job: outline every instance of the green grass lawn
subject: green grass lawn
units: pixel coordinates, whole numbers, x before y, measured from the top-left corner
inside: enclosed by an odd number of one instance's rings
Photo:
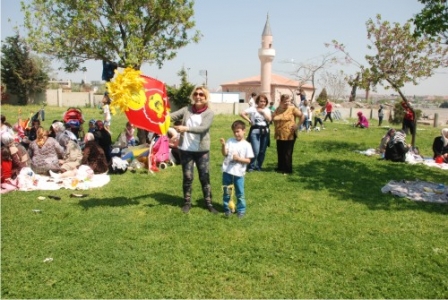
[[[357,129],[342,121],[326,122],[326,130],[300,134],[295,146],[293,173],[290,177],[275,173],[276,161],[275,140],[268,150],[264,171],[246,174],[247,216],[242,220],[211,214],[205,209],[196,172],[193,193],[193,206],[189,214],[182,214],[182,178],[180,166],[170,167],[153,175],[141,171],[111,176],[111,183],[101,188],[89,190],[87,198],[69,198],[71,190],[15,192],[1,196],[1,298],[448,298],[448,205],[421,203],[381,193],[381,188],[390,180],[421,180],[448,184],[448,172],[420,165],[393,163],[360,154],[355,151],[377,147],[386,128]],[[222,212],[220,137],[228,138],[232,135],[230,125],[238,116],[217,115],[212,127],[211,176],[215,207]],[[431,144],[441,129],[419,126],[416,144],[424,156],[432,156]],[[64,108],[47,107],[44,127],[48,128],[54,119],[61,119]],[[125,115],[119,114],[112,118],[113,139],[116,139],[126,122]],[[10,123],[14,123],[18,107],[3,104],[2,112]],[[102,117],[99,109],[85,108],[85,120]],[[38,196],[59,195],[63,200],[37,200]],[[38,110],[38,106],[21,108],[23,112]],[[53,258],[53,262],[42,262],[47,258]],[[33,209],[42,210],[40,214],[33,213]]]

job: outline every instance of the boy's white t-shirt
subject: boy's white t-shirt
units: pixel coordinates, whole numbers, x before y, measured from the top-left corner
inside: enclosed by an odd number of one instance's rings
[[[248,158],[252,159],[254,156],[253,150],[251,144],[245,140],[238,141],[234,138],[229,138],[226,143],[225,148],[228,149],[228,153],[223,162],[222,167],[222,171],[232,175],[240,177],[244,176],[246,172],[246,168],[247,164],[240,163],[233,160],[233,155],[236,154],[242,158]]]

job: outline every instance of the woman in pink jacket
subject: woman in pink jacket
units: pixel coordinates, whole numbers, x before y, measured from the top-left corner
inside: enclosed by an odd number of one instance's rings
[[[355,125],[355,127],[366,128],[367,128],[369,127],[369,123],[367,119],[362,113],[363,112],[359,112],[357,113],[358,117],[358,121]]]

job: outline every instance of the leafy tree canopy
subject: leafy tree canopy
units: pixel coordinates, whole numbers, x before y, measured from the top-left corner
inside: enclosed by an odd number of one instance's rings
[[[45,91],[49,79],[47,66],[50,64],[44,59],[31,54],[28,45],[17,35],[11,37],[7,37],[2,44],[1,75],[2,84],[5,84],[8,91],[8,93],[16,95],[19,100],[19,104],[27,104],[32,94]]]
[[[413,20],[414,24],[416,27],[414,33],[417,36],[428,35],[434,37],[438,36],[442,38],[442,42],[448,45],[448,0],[420,0],[418,1],[425,5],[425,6],[419,14],[417,14]]]
[[[173,86],[167,86],[167,91],[171,104],[178,108],[183,107],[191,103],[190,95],[193,90],[195,86],[188,82],[188,75],[184,67],[176,74],[181,78],[181,83],[179,87]]]
[[[440,43],[440,38],[430,39],[423,37],[414,36],[411,31],[411,22],[409,21],[402,26],[398,23],[391,24],[387,21],[382,22],[380,14],[378,15],[375,23],[371,18],[366,22],[367,32],[367,36],[371,43],[366,48],[374,51],[374,55],[366,55],[365,58],[370,67],[366,67],[354,61],[346,50],[344,45],[334,40],[332,41],[335,48],[346,54],[346,59],[355,62],[360,68],[360,78],[356,81],[348,82],[353,86],[355,84],[361,88],[367,90],[378,85],[384,86],[385,89],[393,89],[398,92],[403,100],[408,101],[401,90],[406,83],[412,83],[417,86],[419,79],[431,77],[436,69],[447,65],[446,56],[448,52],[448,47],[443,47]]]
[[[323,88],[319,95],[318,96],[317,100],[316,100],[320,106],[324,106],[328,97],[327,93],[326,88]]]
[[[63,62],[63,68],[67,73],[86,69],[81,66],[87,60],[117,61],[120,67],[131,67],[139,71],[142,64],[146,62],[151,64],[156,63],[160,68],[165,61],[173,59],[177,55],[177,50],[192,42],[198,42],[201,36],[199,31],[195,31],[189,36],[189,31],[195,27],[193,0],[134,0],[130,1],[116,0],[77,1],[67,0],[33,0],[29,2],[21,1],[22,9],[25,13],[25,27],[28,31],[28,40],[33,50],[50,55]]]

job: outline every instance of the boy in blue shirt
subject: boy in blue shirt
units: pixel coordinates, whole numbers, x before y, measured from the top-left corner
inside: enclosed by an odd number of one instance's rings
[[[245,216],[246,210],[246,205],[244,191],[244,176],[246,172],[247,163],[249,164],[254,155],[251,145],[245,139],[245,123],[240,120],[236,120],[231,126],[234,136],[226,141],[223,137],[220,140],[222,146],[221,151],[224,157],[225,157],[222,166],[223,175],[222,179],[223,189],[223,204],[225,216],[228,217],[232,214],[232,210],[229,207],[229,202],[231,198],[232,188],[234,188],[237,200],[236,211],[239,219]]]

